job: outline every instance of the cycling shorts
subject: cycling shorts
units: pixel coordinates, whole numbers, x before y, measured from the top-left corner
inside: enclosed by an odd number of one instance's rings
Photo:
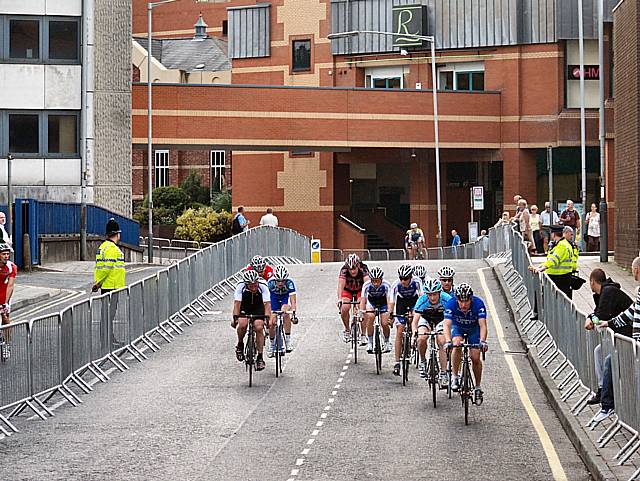
[[[343,290],[341,297],[341,299],[351,301],[355,299],[356,301],[360,300],[361,295],[361,291],[360,290],[355,292],[356,293],[347,290]]]
[[[238,317],[243,317],[243,315],[250,315],[259,316],[265,314],[264,304],[261,303],[259,304],[245,306],[241,306],[240,313]]]
[[[430,329],[432,329],[433,323],[429,322],[426,318],[421,317],[419,323],[418,322],[418,327],[426,327]],[[435,332],[441,335],[444,331],[444,321],[441,321],[436,324],[435,328]]]
[[[412,322],[412,316],[410,316],[407,312],[407,316],[406,318],[402,318],[394,317],[394,326],[396,327],[400,325],[405,326],[406,326],[408,321],[410,326]]]
[[[403,298],[398,296],[396,302],[395,313],[399,315],[403,315],[409,313],[407,312],[412,311],[418,299],[418,296],[414,296],[410,298]]]
[[[480,344],[480,327],[479,323],[472,324],[468,326],[452,322],[451,327],[451,338],[459,337],[462,338],[466,333],[468,336],[468,342],[472,344]]]
[[[279,295],[278,295],[271,293],[270,297],[271,299],[271,307],[273,311],[278,311],[282,309],[282,306],[290,304],[289,303],[289,294]]]
[[[367,300],[366,305],[366,310],[373,310],[377,308],[378,309],[380,313],[387,313],[388,311],[388,306],[386,303],[381,305],[378,304],[374,305],[369,302],[369,300]]]

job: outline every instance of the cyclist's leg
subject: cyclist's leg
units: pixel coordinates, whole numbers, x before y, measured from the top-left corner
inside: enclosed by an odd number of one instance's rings
[[[289,314],[285,314],[284,317],[284,332],[286,336],[290,336],[292,328],[291,315]],[[290,306],[289,304],[285,304],[280,308],[284,311],[288,311],[290,310]]]
[[[481,355],[480,350],[476,349],[470,349],[470,355],[472,362],[475,382],[476,388],[480,388],[482,376],[483,366],[481,359]],[[478,325],[477,327],[470,329],[469,335],[468,339],[470,344],[480,344],[480,329]]]
[[[254,329],[256,336],[256,349],[258,355],[262,355],[264,346],[264,320],[260,319],[253,320],[254,324]]]
[[[461,357],[462,353],[462,349],[458,347],[454,347],[451,357],[452,358],[452,362],[453,376],[458,376],[460,371]],[[462,336],[456,336],[452,338],[453,346],[458,346],[462,344],[463,340]]]
[[[381,322],[382,332],[386,343],[387,342],[388,342],[390,337],[391,327],[390,317],[390,313],[385,311],[381,313]]]
[[[435,338],[438,345],[439,351],[439,359],[440,367],[442,372],[446,371],[447,365],[447,356],[444,347],[445,342],[445,338],[443,334],[444,330],[444,321],[441,321],[436,327],[436,331],[439,335]]]
[[[424,361],[426,359],[426,355],[428,340],[428,336],[429,330],[427,326],[423,325],[419,325],[418,330],[419,338],[418,336],[417,346],[420,358],[420,361]]]
[[[397,318],[395,321],[396,327],[395,350],[395,359],[396,363],[400,362],[402,346],[403,337],[405,325],[401,323]]]
[[[420,240],[418,243],[418,247],[420,250],[420,251],[422,254],[423,259],[427,260],[427,254],[425,245],[424,241]]]
[[[243,344],[248,325],[248,318],[244,317],[239,317],[237,320],[237,325],[236,330],[238,338],[238,344]]]
[[[350,318],[351,304],[342,304],[341,308],[340,313],[344,328],[345,333],[350,331]],[[351,302],[352,298],[350,294],[344,292],[342,296],[342,302]]]
[[[11,339],[11,330],[12,329],[8,328],[3,331],[3,332],[6,344],[10,343]],[[8,325],[11,323],[9,315],[9,312],[5,312],[7,313],[2,313],[2,325]]]
[[[268,324],[269,336],[270,340],[273,344],[275,340],[275,335],[276,327],[277,323],[276,314],[272,313],[269,319]],[[278,309],[273,309],[276,310],[280,310]]]

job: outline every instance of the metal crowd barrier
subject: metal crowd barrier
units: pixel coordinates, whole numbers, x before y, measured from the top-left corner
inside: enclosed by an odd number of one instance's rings
[[[235,287],[235,283],[241,279],[239,274],[254,254],[261,254],[274,264],[310,261],[310,240],[292,230],[262,226],[196,251],[173,265],[127,287],[79,302],[56,313],[0,327],[0,332],[11,346],[11,358],[0,364],[0,433],[8,436],[18,431],[11,419],[28,409],[44,420],[53,414],[45,403],[57,393],[75,407],[83,402],[77,392],[89,393],[93,389],[86,378],[92,376],[102,383],[109,380],[108,365],[120,371],[129,369],[124,354],[140,362],[148,358],[146,351],[157,351],[160,347],[157,341],[170,342],[197,318],[202,316]]]
[[[632,339],[615,333],[609,329],[598,332],[585,330],[586,313],[581,312],[555,285],[546,274],[540,276],[527,272],[531,261],[521,234],[505,226],[501,232],[489,237],[489,250],[491,254],[503,248],[510,248],[511,254],[505,280],[516,303],[516,319],[532,346],[536,347],[543,367],[549,370],[563,401],[570,404],[573,415],[578,416],[586,409],[588,400],[598,388],[599,383],[595,369],[595,348],[600,344],[600,363],[610,354],[611,358],[615,405],[615,416],[597,440],[598,446],[602,448],[612,441],[617,434],[624,430],[628,432],[630,437],[614,456],[619,466],[625,464],[640,448],[640,345]],[[593,431],[599,424],[593,416],[586,426]],[[640,478],[640,468],[634,472],[629,481]]]

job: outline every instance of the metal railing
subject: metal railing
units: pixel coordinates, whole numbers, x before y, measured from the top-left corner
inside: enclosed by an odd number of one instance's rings
[[[91,375],[103,383],[109,380],[106,364],[122,372],[128,369],[124,354],[138,361],[147,360],[147,351],[157,351],[162,341],[170,342],[197,318],[201,317],[236,286],[234,282],[240,280],[238,274],[255,254],[262,254],[274,263],[295,262],[310,262],[310,240],[292,230],[272,227],[259,227],[197,251],[167,268],[127,287],[79,302],[56,313],[1,327],[0,332],[11,345],[11,358],[0,364],[0,432],[8,436],[18,431],[11,419],[28,409],[44,420],[53,415],[46,402],[57,393],[74,406],[83,403],[77,391],[88,393],[93,390],[86,378]]]
[[[640,345],[631,338],[616,334],[611,329],[586,331],[584,327],[587,314],[579,310],[573,302],[555,286],[548,275],[535,275],[528,271],[531,261],[521,234],[505,227],[502,235],[494,236],[493,242],[505,241],[510,250],[508,269],[505,280],[516,303],[516,320],[532,346],[536,348],[543,367],[548,370],[560,393],[562,400],[570,405],[572,414],[578,416],[586,409],[588,400],[599,387],[599,381],[595,369],[596,354],[594,350],[600,344],[600,363],[610,354],[611,358],[615,405],[615,417],[597,440],[598,447],[604,448],[623,430],[629,433],[622,446],[614,457],[619,466],[625,464],[640,448]],[[599,424],[593,416],[586,426],[593,431]],[[636,480],[640,475],[640,467],[628,480]]]

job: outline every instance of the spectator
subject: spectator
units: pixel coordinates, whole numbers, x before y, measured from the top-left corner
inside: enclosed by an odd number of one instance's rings
[[[6,231],[5,227],[6,223],[6,216],[4,212],[0,212],[0,233],[1,237],[0,242],[6,244],[11,247],[12,245],[12,240],[10,234]]]
[[[531,206],[530,223],[531,232],[532,238],[531,252],[542,253],[544,252],[542,238],[540,228],[541,230],[541,222],[540,215],[538,212],[538,208],[535,204]]]
[[[597,207],[595,203],[591,203],[591,210],[586,216],[585,220],[587,227],[587,251],[592,252],[599,251],[600,247],[600,215],[597,211]]]
[[[522,197],[521,196],[516,194],[513,198],[514,203],[516,207],[515,213],[512,219],[511,219],[514,224],[514,229],[519,232],[519,214],[521,213],[521,209],[519,203]]]
[[[237,213],[233,216],[231,230],[232,236],[248,230],[249,222],[244,215],[244,206],[238,206]]]
[[[580,230],[580,218],[578,212],[574,208],[574,203],[570,198],[567,202],[567,208],[561,213],[560,218],[560,224],[562,225],[572,227],[574,235],[574,239],[577,239],[577,234]]]
[[[611,279],[606,277],[605,273],[602,269],[596,268],[591,273],[589,279],[595,305],[595,309],[593,313],[588,316],[585,325],[585,329],[591,330],[602,321],[606,322],[623,312],[631,305],[632,301],[620,288],[620,284],[616,283]],[[599,404],[601,399],[601,393],[603,382],[602,376],[603,368],[603,359],[601,353],[601,346],[599,343],[594,350],[594,358],[595,370],[598,381],[598,389],[595,395],[586,403],[590,405]],[[614,331],[631,338],[632,332],[632,326],[628,325],[621,328],[611,326]]]
[[[601,396],[601,410],[593,417],[592,422],[596,424],[609,417],[615,413],[615,408],[611,362],[611,356],[609,355],[605,358],[602,377],[603,378]],[[634,340],[640,341],[640,285],[638,289],[635,303],[630,305],[628,309],[609,321],[601,322],[598,327],[603,328],[615,326],[619,329],[629,325],[632,326],[632,336]],[[640,284],[640,256],[635,258],[632,264],[632,272],[635,280]]]
[[[261,217],[259,225],[264,226],[270,226],[277,227],[278,225],[278,219],[273,213],[273,209],[269,207],[266,211],[266,214]]]
[[[480,233],[480,237],[483,237],[487,235],[487,231],[486,229],[482,229]]]
[[[451,231],[452,238],[452,246],[455,247],[461,244],[461,239],[456,230],[455,229]]]
[[[499,219],[498,220],[494,226],[495,227],[497,228],[501,226],[502,225],[511,223],[508,211],[504,211],[501,218]]]
[[[540,230],[543,241],[543,249],[545,253],[548,251],[550,239],[550,227],[553,225],[558,225],[559,221],[559,218],[556,212],[552,210],[549,202],[545,202],[545,210],[540,214],[541,226]]]
[[[514,218],[518,224],[518,228],[522,235],[525,241],[531,241],[530,216],[529,211],[527,207],[527,201],[521,198],[518,202],[518,207],[519,211]]]

